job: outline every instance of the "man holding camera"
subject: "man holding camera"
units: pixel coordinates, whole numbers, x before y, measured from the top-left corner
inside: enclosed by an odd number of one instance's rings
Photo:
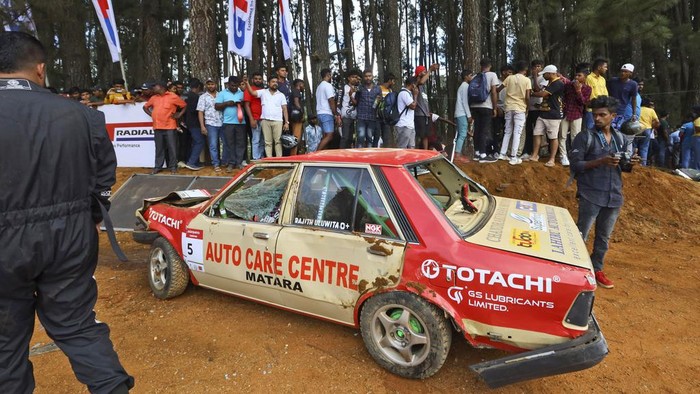
[[[595,128],[578,134],[574,139],[569,156],[572,174],[577,180],[577,195],[579,206],[577,226],[584,239],[588,240],[588,234],[595,221],[595,239],[591,260],[594,268],[596,280],[599,286],[609,289],[614,287],[613,283],[603,272],[603,261],[608,248],[608,243],[623,204],[621,171],[630,172],[633,165],[638,163],[640,159],[637,155],[629,157],[626,152],[628,142],[619,131],[615,130],[611,125],[615,117],[618,103],[616,99],[608,96],[600,96],[590,102]]]

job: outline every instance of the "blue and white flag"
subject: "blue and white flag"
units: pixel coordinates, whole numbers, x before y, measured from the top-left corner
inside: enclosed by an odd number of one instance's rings
[[[111,0],[92,0],[94,6],[108,45],[113,62],[120,62],[120,55],[121,51],[119,38]]]
[[[284,54],[284,59],[289,59],[292,57],[292,53],[295,48],[294,41],[292,37],[292,18],[291,13],[289,7],[289,0],[278,0],[280,13],[280,31],[282,39],[283,48]]]
[[[4,31],[24,31],[36,35],[36,28],[33,21],[30,7],[25,2],[23,8],[20,9],[13,7],[12,0],[0,0],[0,8],[4,9],[9,19],[4,25]]]
[[[252,45],[254,30],[254,25],[256,5],[256,0],[229,0],[228,31],[228,45],[229,51],[248,59],[252,59]]]

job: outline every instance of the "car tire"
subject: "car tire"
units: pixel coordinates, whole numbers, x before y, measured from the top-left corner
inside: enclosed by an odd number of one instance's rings
[[[452,328],[440,309],[413,294],[401,292],[391,292],[377,295],[369,299],[363,307],[360,316],[360,328],[367,350],[379,365],[391,372],[402,377],[421,379],[434,375],[444,364],[450,349],[452,337]]]
[[[185,263],[171,244],[164,237],[159,237],[153,242],[149,259],[149,284],[154,295],[160,299],[168,299],[182,294],[186,289],[189,282],[189,271]]]

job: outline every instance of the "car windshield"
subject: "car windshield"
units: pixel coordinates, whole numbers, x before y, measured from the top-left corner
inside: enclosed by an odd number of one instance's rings
[[[489,218],[495,206],[495,201],[485,188],[471,179],[460,169],[442,156],[432,160],[405,166],[411,174],[425,192],[441,210],[459,233],[464,237],[468,236],[480,229]]]

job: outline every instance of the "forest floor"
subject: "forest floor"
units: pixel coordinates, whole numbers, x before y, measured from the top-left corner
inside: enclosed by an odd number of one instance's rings
[[[503,355],[501,351],[473,349],[456,335],[446,363],[436,375],[424,380],[409,380],[390,374],[375,363],[365,349],[361,336],[356,330],[235,298],[202,288],[190,288],[183,295],[167,301],[155,299],[148,286],[146,261],[150,246],[132,242],[130,233],[120,233],[117,237],[131,262],[119,262],[111,250],[105,234],[101,235],[101,252],[96,277],[100,291],[96,309],[98,319],[109,324],[113,343],[127,371],[136,378],[135,393],[302,392],[412,393],[427,392],[481,392],[488,389],[466,366]],[[636,168],[632,174],[623,174],[626,203],[613,234],[605,272],[615,283],[615,289],[597,289],[595,312],[611,351],[601,364],[588,370],[521,383],[493,391],[506,393],[613,392],[694,392],[700,383],[700,343],[695,327],[700,316],[698,305],[700,298],[700,184],[653,169]],[[547,168],[541,163],[528,163],[513,167],[502,161],[492,164],[465,164],[464,171],[495,194],[567,207],[576,218],[575,186],[564,189],[569,171],[561,167]],[[74,377],[67,358],[59,351],[32,356],[37,384],[36,393],[67,393],[88,392]],[[51,342],[38,322],[30,346],[40,346]],[[145,169],[119,168],[117,187],[135,172],[146,173]],[[198,174],[215,175],[209,167]]]

